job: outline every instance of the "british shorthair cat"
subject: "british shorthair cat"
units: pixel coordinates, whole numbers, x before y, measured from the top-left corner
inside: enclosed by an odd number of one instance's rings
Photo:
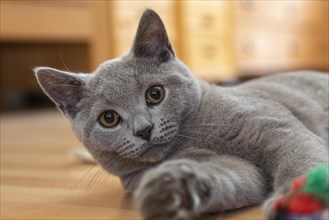
[[[196,78],[184,64],[176,57],[161,19],[153,10],[147,9],[142,15],[132,48],[127,54],[119,58],[105,62],[92,74],[77,74],[46,67],[39,67],[35,69],[37,79],[43,90],[70,121],[74,132],[87,149],[104,169],[120,178],[125,189],[130,192],[134,192],[143,217],[148,220],[189,220],[209,212],[232,209],[264,203],[265,215],[270,218],[273,201],[287,191],[291,181],[319,164],[328,162],[329,79],[328,74],[305,71],[279,74],[250,81],[234,87],[222,87],[209,84]]]

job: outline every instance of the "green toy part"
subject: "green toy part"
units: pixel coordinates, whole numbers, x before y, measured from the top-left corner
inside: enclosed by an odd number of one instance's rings
[[[306,177],[306,181],[302,189],[305,193],[313,194],[314,195],[321,199],[325,206],[329,208],[329,164],[324,164],[317,167],[308,173]]]

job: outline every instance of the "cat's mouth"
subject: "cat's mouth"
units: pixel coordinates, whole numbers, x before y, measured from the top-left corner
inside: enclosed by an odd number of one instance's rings
[[[120,156],[120,157],[133,159],[145,157],[143,156],[150,154],[149,152],[152,152],[163,151],[163,149],[168,145],[166,144],[153,144],[149,142],[146,142],[140,146],[135,148],[136,149],[130,149],[126,151],[120,151],[116,153]]]
[[[172,136],[174,137],[164,139],[163,138],[161,142],[157,141],[152,141],[152,139],[148,142],[146,142],[141,146],[137,149],[133,149],[128,152],[119,154],[119,156],[124,158],[135,159],[139,161],[154,163],[162,160],[166,157],[168,152],[170,151],[173,140],[175,136]]]
[[[129,147],[122,148],[117,150],[116,152],[120,157],[130,159],[146,162],[158,162],[165,158],[170,150],[172,145],[175,143],[175,138],[178,132],[178,128],[176,126],[169,129],[164,130],[157,136],[151,133],[150,139],[148,140],[141,138],[136,139],[134,143],[130,143]]]
[[[142,147],[144,149],[138,156],[139,160],[147,162],[158,162],[164,159],[169,154],[167,153],[171,151],[172,144],[173,146],[175,141],[174,141],[176,136],[178,132],[178,128],[174,127],[173,129],[167,130],[167,132],[158,137],[151,137],[150,141],[145,143]]]
[[[146,147],[144,151],[138,156],[138,160],[140,161],[153,163],[158,162],[162,160],[166,157],[167,153],[169,150],[170,149],[169,144],[162,144],[154,145],[150,144],[150,146]]]
[[[174,139],[175,138],[178,131],[178,128],[175,126],[163,133],[158,136],[154,137],[152,137],[152,134],[149,142],[152,146],[166,145],[170,144]]]

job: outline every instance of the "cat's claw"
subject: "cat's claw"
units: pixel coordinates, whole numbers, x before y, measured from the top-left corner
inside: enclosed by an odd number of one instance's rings
[[[267,220],[274,220],[276,215],[275,209],[274,208],[274,204],[276,200],[279,197],[275,197],[273,196],[271,197],[264,202],[263,207],[263,211],[265,216]]]
[[[146,174],[137,190],[135,195],[144,219],[149,220],[189,220],[196,217],[201,209],[201,205],[205,204],[210,194],[210,188],[206,182],[207,177],[198,163],[186,160],[180,160],[182,161],[168,162],[153,170]]]

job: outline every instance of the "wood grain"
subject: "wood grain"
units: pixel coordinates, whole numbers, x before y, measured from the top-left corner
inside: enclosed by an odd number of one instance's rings
[[[90,3],[86,1],[19,1],[1,1],[0,4],[0,15],[1,32],[0,30],[1,41],[16,41],[20,42],[33,41],[43,42],[56,41],[54,42],[62,41],[85,42],[89,40],[92,28],[91,25],[91,16]]]
[[[141,218],[130,195],[125,193],[117,178],[106,173],[97,165],[83,163],[76,159],[71,152],[73,148],[81,146],[71,131],[69,123],[58,111],[49,111],[27,112],[6,114],[1,116],[1,219],[83,219],[136,220]],[[260,207],[256,207],[228,213],[206,219],[246,219],[263,220]]]

